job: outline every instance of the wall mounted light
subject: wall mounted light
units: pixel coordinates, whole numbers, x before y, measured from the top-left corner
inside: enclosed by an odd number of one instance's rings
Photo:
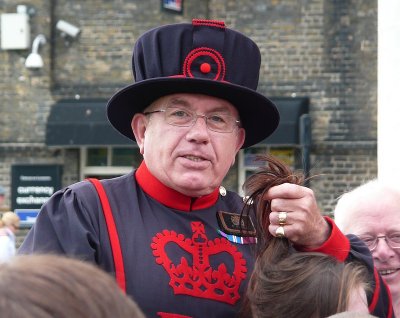
[[[27,58],[25,62],[25,67],[32,69],[42,68],[44,64],[41,55],[37,52],[39,51],[39,47],[42,43],[43,46],[46,42],[46,37],[42,34],[38,34],[40,35],[37,35],[33,42],[32,47],[32,51]]]

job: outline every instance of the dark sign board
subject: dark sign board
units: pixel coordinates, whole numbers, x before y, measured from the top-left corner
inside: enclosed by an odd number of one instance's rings
[[[12,210],[21,209],[40,209],[43,204],[49,199],[52,194],[61,188],[61,179],[62,167],[59,165],[12,165],[12,177],[11,204]]]

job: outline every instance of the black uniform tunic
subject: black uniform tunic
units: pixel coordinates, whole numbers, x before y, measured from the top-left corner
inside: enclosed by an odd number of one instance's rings
[[[217,189],[209,195],[196,199],[185,196],[165,186],[150,174],[146,166],[142,164],[137,171],[120,177],[102,181],[110,203],[119,237],[125,271],[127,294],[132,296],[144,312],[147,317],[210,317],[234,317],[238,311],[254,262],[253,244],[243,244],[230,242],[220,233],[216,213],[222,211],[240,214],[243,206],[242,198],[229,190],[223,197]],[[107,228],[99,198],[92,184],[86,181],[82,181],[57,192],[43,207],[36,221],[19,250],[21,254],[34,253],[55,253],[71,255],[94,263],[111,273],[115,273],[114,263]],[[329,219],[332,226],[332,235],[318,251],[333,255],[342,260],[356,258],[367,262],[373,272],[372,261],[369,252],[355,237],[351,237],[352,247],[351,254],[349,241]],[[381,282],[377,297],[374,314],[380,317],[386,317],[385,311],[388,307],[385,289]],[[374,295],[369,296],[371,303]]]

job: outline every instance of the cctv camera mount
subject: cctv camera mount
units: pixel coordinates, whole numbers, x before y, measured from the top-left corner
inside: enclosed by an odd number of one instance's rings
[[[69,45],[71,39],[77,38],[81,31],[78,27],[68,22],[63,20],[59,20],[56,25],[56,29],[60,31],[61,32],[61,36],[65,39],[67,45]]]

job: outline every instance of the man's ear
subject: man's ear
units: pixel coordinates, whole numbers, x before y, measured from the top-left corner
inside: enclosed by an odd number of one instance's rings
[[[144,151],[144,147],[145,133],[147,125],[147,119],[145,115],[141,113],[138,113],[133,116],[131,123],[131,127],[137,143],[139,147],[141,155],[142,154],[143,156]]]
[[[243,128],[239,128],[238,132],[236,133],[238,134],[237,137],[237,145],[236,152],[238,152],[241,148],[245,141],[245,134],[246,136],[245,129]]]

